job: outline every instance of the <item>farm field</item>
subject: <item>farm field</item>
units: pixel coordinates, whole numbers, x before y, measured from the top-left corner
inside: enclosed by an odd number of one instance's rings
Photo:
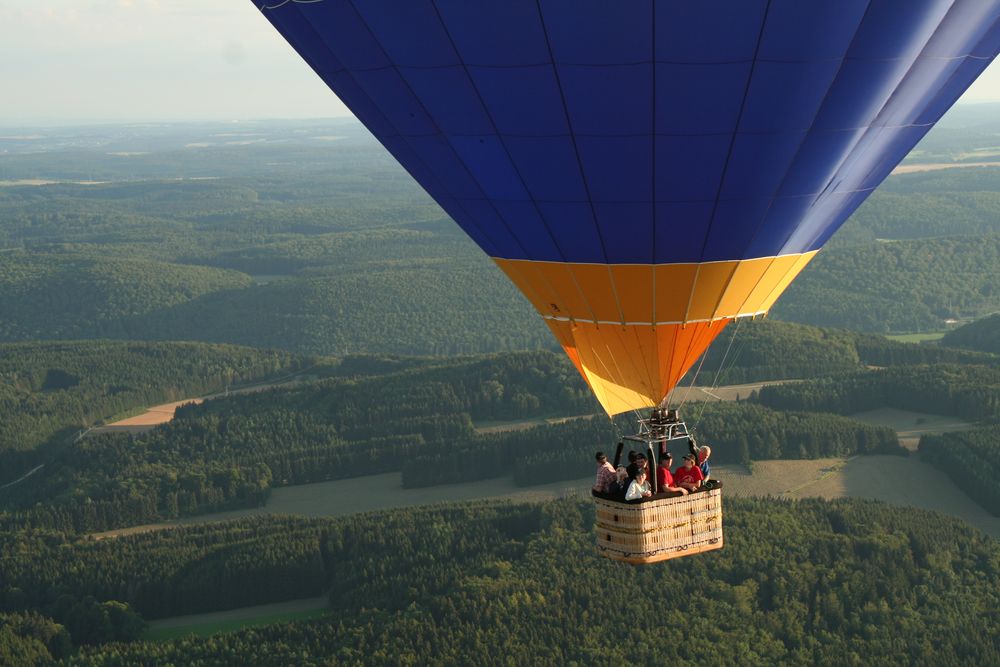
[[[896,431],[901,445],[912,451],[916,451],[920,436],[924,434],[936,434],[966,430],[974,427],[974,425],[954,417],[915,412],[893,408],[880,408],[851,415],[856,420],[878,426],[888,426]]]
[[[716,400],[729,401],[735,401],[748,398],[754,392],[765,386],[794,382],[794,380],[780,380],[778,381],[762,382],[714,387],[695,386],[691,387],[677,387],[671,395],[670,400],[671,405],[692,402],[703,402]]]
[[[747,398],[754,392],[766,386],[791,382],[791,380],[764,382],[722,386],[713,388],[700,386],[688,387],[680,387],[676,388],[670,398],[671,405],[677,404],[707,402],[712,401],[735,401]],[[498,422],[485,422],[476,425],[476,432],[483,433],[523,430],[537,426],[562,423],[574,419],[589,417],[594,415],[578,415],[569,417],[540,418]]]
[[[975,167],[995,167],[1000,166],[999,162],[970,162],[966,163],[920,163],[899,165],[891,172],[893,175],[933,171],[948,169],[966,168]]]
[[[991,535],[1000,538],[1000,518],[993,517],[971,500],[949,479],[914,456],[858,456],[847,459],[835,458],[808,460],[775,460],[754,462],[752,473],[740,465],[718,465],[713,467],[713,475],[724,481],[727,494],[743,496],[800,498],[813,497],[832,498],[851,497],[875,499],[888,503],[942,512],[962,519]],[[345,515],[404,507],[505,497],[514,501],[539,501],[571,495],[589,494],[592,476],[528,488],[517,487],[511,477],[418,489],[402,489],[400,472],[371,476],[275,489],[264,507],[195,516],[172,522],[145,525],[93,534],[93,538],[100,539],[184,525],[221,521],[262,514],[293,514],[312,517]]]
[[[100,539],[180,526],[230,520],[252,515],[271,514],[293,514],[312,517],[341,516],[365,512],[431,504],[497,498],[505,498],[516,501],[541,501],[581,493],[589,493],[592,477],[524,488],[517,486],[510,476],[473,482],[413,489],[403,489],[401,473],[395,472],[348,479],[277,488],[272,491],[266,506],[186,517],[175,521],[143,525],[92,534],[91,538]]]
[[[929,332],[927,333],[888,334],[885,335],[888,339],[900,342],[919,343],[927,341],[934,341],[942,339],[946,332]]]
[[[174,418],[177,408],[183,405],[192,404],[200,404],[204,400],[200,398],[194,398],[148,407],[144,413],[108,424],[104,426],[94,428],[91,433],[122,431],[140,432],[170,421]]]

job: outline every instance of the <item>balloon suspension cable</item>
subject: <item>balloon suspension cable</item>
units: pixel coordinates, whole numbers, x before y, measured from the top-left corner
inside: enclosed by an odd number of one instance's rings
[[[689,398],[705,361],[708,353],[708,348],[706,348],[704,352],[703,352],[695,373],[689,386],[684,398],[678,406],[677,408],[678,412],[682,409]]]
[[[713,391],[716,389],[725,369],[725,364],[728,357],[739,332],[741,324],[744,318],[738,318],[737,323],[730,340],[711,385],[708,391]],[[741,340],[741,345],[737,350],[737,354],[733,356],[730,368],[732,368],[740,357],[748,339],[749,338],[745,337]],[[705,400],[702,405],[697,420],[699,422],[709,401]]]
[[[616,420],[614,415],[609,415],[609,420],[612,426],[613,430],[615,434],[616,440],[621,441],[623,437],[623,434]]]

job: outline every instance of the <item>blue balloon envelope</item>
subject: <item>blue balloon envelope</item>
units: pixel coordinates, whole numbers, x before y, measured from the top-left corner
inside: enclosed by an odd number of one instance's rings
[[[731,319],[764,314],[809,260],[1000,52],[1000,0],[285,0],[255,5],[337,95],[472,239],[500,266],[539,311],[609,414],[658,404]]]

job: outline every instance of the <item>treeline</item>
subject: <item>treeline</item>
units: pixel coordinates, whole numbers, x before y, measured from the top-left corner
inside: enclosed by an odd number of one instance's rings
[[[70,655],[72,648],[70,636],[65,627],[35,612],[23,613],[0,613],[0,664],[23,667],[43,667]]]
[[[589,664],[625,650],[631,663],[657,664],[668,654],[678,663],[704,660],[705,644],[690,637],[709,638],[712,659],[722,664],[945,663],[996,664],[1000,659],[997,645],[988,639],[1000,633],[1000,618],[981,610],[1000,607],[1000,546],[961,522],[915,510],[856,500],[792,501],[736,499],[726,503],[726,546],[722,551],[642,569],[642,586],[622,585],[622,566],[596,557],[593,547],[593,505],[587,500],[566,499],[542,504],[478,503],[459,506],[409,509],[330,520],[263,519],[146,534],[95,543],[32,534],[4,537],[5,546],[31,546],[0,551],[8,588],[26,591],[15,603],[5,591],[6,616],[31,614],[59,594],[115,601],[154,615],[270,601],[280,581],[288,587],[284,598],[330,592],[331,613],[328,617],[199,638],[84,646],[64,664],[99,665],[232,663],[249,664],[422,664],[430,656],[444,663],[464,664],[503,654],[516,664]],[[26,627],[12,633],[13,639],[44,649],[45,627]],[[663,599],[695,600],[699,603],[663,609]],[[656,636],[656,642],[624,642],[636,636]],[[74,644],[85,643],[70,630]]]
[[[634,432],[636,425],[631,419],[619,418],[614,424],[601,416],[519,430],[478,436],[465,442],[449,443],[425,448],[403,470],[403,486],[410,488],[490,478],[512,473],[517,484],[528,486],[584,477],[594,472],[593,454],[600,449],[612,457],[616,442],[626,433]],[[716,403],[703,406],[689,405],[688,413],[700,442],[713,446],[713,463],[745,463],[761,459],[804,459],[878,453],[904,453],[894,431],[886,427],[876,427],[829,414],[777,412],[758,405],[743,403]]]
[[[112,416],[137,408],[199,395],[301,369],[312,362],[285,352],[193,343],[91,342],[74,341],[63,343],[0,344],[0,451],[33,449],[61,431],[75,431]],[[15,473],[20,468],[7,464],[5,474]]]
[[[890,340],[884,336],[839,329],[821,328],[770,319],[755,321],[742,321],[729,325],[710,347],[697,377],[697,385],[712,385],[742,384],[766,380],[806,378],[860,369],[864,366],[889,366],[940,363],[980,364],[1000,363],[1000,358],[987,353],[928,344],[913,344]],[[696,365],[681,382],[681,387],[690,384],[697,369]]]
[[[942,344],[954,347],[962,348],[1000,355],[1000,314],[996,314],[965,325],[947,333],[942,340]]]
[[[996,168],[988,170],[979,168],[950,170],[893,176],[880,186],[829,242],[830,249],[851,245],[873,244],[879,240],[902,240],[994,234],[998,231],[997,221],[1000,216],[1000,162]]]
[[[324,556],[326,535],[333,523],[291,518],[264,518],[96,540],[37,530],[4,531],[0,536],[0,570],[5,574],[0,587],[0,610],[7,612],[38,611],[66,628],[77,645],[136,639],[144,626],[143,620],[261,604],[323,594],[328,588],[337,562]]]
[[[497,267],[476,258],[459,261],[440,257],[428,259],[410,259],[347,267],[326,268],[316,274],[284,279],[243,289],[213,293],[144,318],[133,328],[137,336],[153,339],[188,339],[287,349],[298,353],[339,355],[363,353],[458,355],[517,349],[550,349],[557,345],[543,322]]]
[[[1000,367],[988,366],[939,364],[881,369],[815,379],[792,384],[764,386],[756,399],[763,405],[779,410],[825,410],[841,414],[850,414],[880,407],[892,407],[912,411],[954,416],[973,421],[994,419],[1000,416]]]
[[[775,318],[819,326],[834,326],[879,333],[898,331],[935,331],[943,329],[945,319],[978,317],[1000,310],[1000,232],[978,236],[896,241],[852,247],[831,248],[819,254],[776,304],[773,313]]]
[[[514,475],[519,484],[530,485],[589,475],[594,450],[612,450],[617,439],[637,426],[628,418],[615,424],[602,417],[524,428],[551,415],[593,414],[599,409],[575,370],[560,354],[538,352],[424,363],[393,372],[391,361],[353,359],[326,370],[341,377],[181,407],[173,421],[145,434],[101,434],[65,446],[31,477],[0,493],[5,525],[31,525],[75,531],[97,531],[216,511],[263,505],[272,487],[401,471],[407,488]],[[757,458],[802,458],[897,451],[895,433],[830,415],[778,413],[756,404],[691,405],[688,415],[698,425],[699,435],[716,446],[718,462],[745,462]],[[500,420],[514,422],[498,431],[480,433],[473,424]],[[382,369],[390,372],[377,376],[353,375]]]
[[[114,338],[145,338],[134,322],[154,313],[168,309],[206,294],[249,287],[252,283],[251,277],[241,273],[213,268],[165,263],[112,252],[85,252],[57,249],[44,251],[16,251],[3,253],[0,262],[0,340],[15,341],[42,339]]]
[[[45,467],[15,486],[0,490],[0,506],[7,511],[6,524],[28,524],[68,530],[96,531],[189,515],[263,504],[272,486],[314,482],[401,470],[428,446],[458,449],[460,443],[477,442],[472,420],[513,420],[557,414],[589,414],[599,409],[574,367],[561,355],[539,352],[453,360],[424,361],[377,377],[356,374],[392,369],[391,361],[353,359],[321,370],[341,377],[268,391],[233,396],[182,407],[173,421],[145,434],[100,434],[67,444],[47,458]]]
[[[943,471],[972,498],[994,516],[1000,516],[1000,425],[987,428],[955,433],[921,436],[919,450],[923,459]]]

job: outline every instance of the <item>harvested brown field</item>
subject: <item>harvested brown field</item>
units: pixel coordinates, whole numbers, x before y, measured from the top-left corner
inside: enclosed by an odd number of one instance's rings
[[[204,401],[200,398],[193,398],[159,405],[148,408],[143,414],[118,421],[100,428],[105,428],[139,426],[153,426],[162,424],[171,421],[175,415],[176,409],[183,405],[192,404],[198,405]]]

